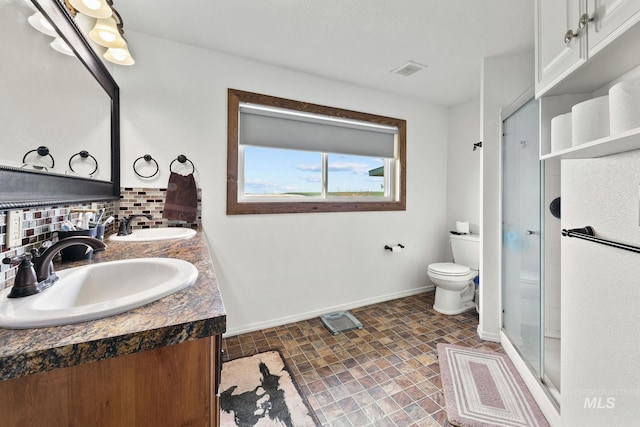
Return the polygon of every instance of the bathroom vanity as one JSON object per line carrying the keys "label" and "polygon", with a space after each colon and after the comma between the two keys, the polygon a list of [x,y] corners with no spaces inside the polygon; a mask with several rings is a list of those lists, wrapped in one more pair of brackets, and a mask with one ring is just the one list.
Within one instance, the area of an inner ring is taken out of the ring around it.
{"label": "bathroom vanity", "polygon": [[94,254],[93,259],[63,265],[55,264],[56,270],[92,263],[144,257],[179,258],[191,262],[198,270],[198,280],[190,287],[142,307],[117,315],[93,321],[54,327],[14,330],[0,328],[0,425],[15,426],[180,426],[217,426],[219,407],[217,394],[221,365],[221,337],[226,328],[226,316],[204,234],[200,232],[190,239],[147,242],[116,242],[107,240],[108,250]]}

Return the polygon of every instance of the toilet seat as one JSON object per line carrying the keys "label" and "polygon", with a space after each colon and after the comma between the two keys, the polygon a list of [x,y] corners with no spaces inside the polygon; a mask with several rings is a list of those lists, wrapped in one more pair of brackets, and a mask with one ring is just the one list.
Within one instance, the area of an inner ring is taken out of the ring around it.
{"label": "toilet seat", "polygon": [[436,263],[428,265],[428,271],[436,274],[442,276],[455,277],[459,277],[468,275],[472,270],[468,267],[463,265],[447,262],[445,263]]}

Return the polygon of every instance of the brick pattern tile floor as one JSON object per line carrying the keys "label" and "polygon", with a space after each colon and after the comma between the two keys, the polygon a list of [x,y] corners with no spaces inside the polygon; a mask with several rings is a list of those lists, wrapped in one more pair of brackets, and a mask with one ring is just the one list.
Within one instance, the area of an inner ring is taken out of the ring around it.
{"label": "brick pattern tile floor", "polygon": [[477,335],[478,316],[475,310],[455,316],[443,315],[432,309],[434,292],[421,294],[349,310],[365,327],[361,329],[332,335],[319,318],[307,320],[226,338],[223,340],[224,360],[230,360],[270,350],[280,350],[292,374],[323,426],[352,427],[374,426],[379,427],[448,426],[437,358],[436,344],[442,342],[489,350],[501,350],[500,344],[479,339]]}

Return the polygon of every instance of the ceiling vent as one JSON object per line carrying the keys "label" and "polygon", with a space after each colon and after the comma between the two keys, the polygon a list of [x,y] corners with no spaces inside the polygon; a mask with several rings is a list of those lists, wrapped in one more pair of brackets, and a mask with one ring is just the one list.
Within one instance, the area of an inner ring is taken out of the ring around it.
{"label": "ceiling vent", "polygon": [[403,65],[391,71],[393,73],[407,77],[412,75],[427,67],[426,65],[420,64],[413,61],[408,61]]}

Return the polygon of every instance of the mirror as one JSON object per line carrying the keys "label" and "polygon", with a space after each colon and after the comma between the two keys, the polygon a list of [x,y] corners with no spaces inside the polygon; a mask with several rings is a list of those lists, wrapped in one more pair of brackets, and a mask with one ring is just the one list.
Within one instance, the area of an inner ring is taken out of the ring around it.
{"label": "mirror", "polygon": [[[9,42],[1,44],[0,81],[0,134],[3,141],[0,157],[0,209],[62,203],[71,203],[118,198],[119,192],[119,89],[106,67],[89,45],[61,0],[8,0],[0,4],[0,36]],[[54,37],[38,32],[29,22],[29,18],[39,11],[55,27],[55,34],[70,47],[75,56],[66,56],[51,47]]]}

